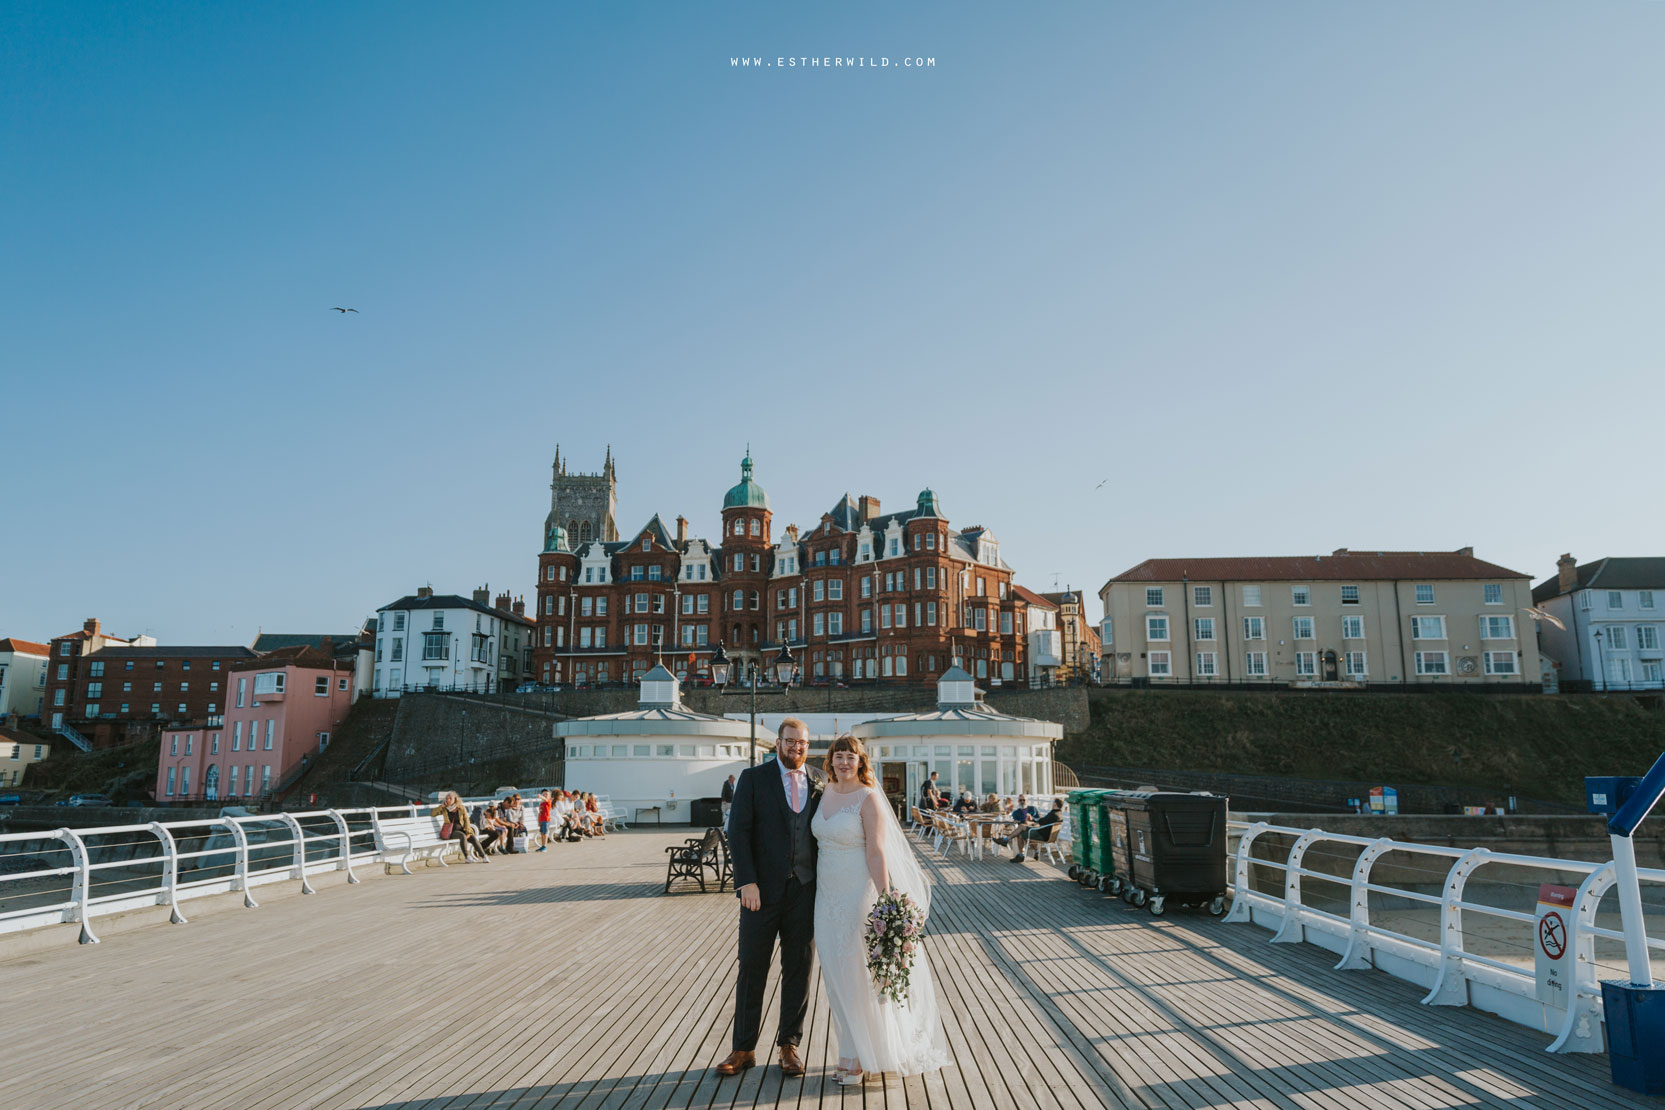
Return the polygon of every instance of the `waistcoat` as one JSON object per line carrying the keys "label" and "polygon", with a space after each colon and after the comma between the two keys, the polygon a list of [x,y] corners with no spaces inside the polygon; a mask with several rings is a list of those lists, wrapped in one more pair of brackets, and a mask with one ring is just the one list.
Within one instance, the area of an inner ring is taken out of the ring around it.
{"label": "waistcoat", "polygon": [[811,808],[807,795],[803,807],[799,812],[793,813],[788,803],[786,813],[791,840],[791,868],[790,877],[797,878],[802,885],[815,882],[815,864],[814,845],[810,828]]}

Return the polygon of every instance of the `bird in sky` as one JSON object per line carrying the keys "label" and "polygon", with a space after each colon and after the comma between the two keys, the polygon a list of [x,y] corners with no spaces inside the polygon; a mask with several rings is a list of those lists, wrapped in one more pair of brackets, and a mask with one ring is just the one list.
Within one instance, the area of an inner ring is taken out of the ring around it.
{"label": "bird in sky", "polygon": [[1521,611],[1526,613],[1535,621],[1548,623],[1560,630],[1565,631],[1567,626],[1559,619],[1546,611],[1536,607],[1522,607]]}
{"label": "bird in sky", "polygon": [[357,313],[359,311],[355,308],[345,308],[336,306],[332,306],[334,310],[343,314],[349,312]]}
{"label": "bird in sky", "polygon": [[1095,491],[1100,488],[1107,483],[1108,479],[1106,479],[1101,481],[1098,485],[1094,487]]}

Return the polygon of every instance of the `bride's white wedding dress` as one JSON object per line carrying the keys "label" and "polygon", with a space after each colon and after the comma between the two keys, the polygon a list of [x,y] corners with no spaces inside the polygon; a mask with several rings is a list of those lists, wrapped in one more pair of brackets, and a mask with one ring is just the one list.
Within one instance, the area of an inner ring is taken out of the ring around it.
{"label": "bride's white wedding dress", "polygon": [[[863,928],[877,896],[869,871],[861,809],[871,786],[846,796],[828,789],[811,824],[818,848],[814,919],[815,939],[841,1067],[856,1061],[864,1072],[915,1075],[945,1066],[950,1060],[930,970],[923,945],[911,967],[909,997],[905,1004],[879,999],[867,967]],[[883,843],[891,884],[928,908],[929,890],[898,826],[879,797],[887,824]]]}

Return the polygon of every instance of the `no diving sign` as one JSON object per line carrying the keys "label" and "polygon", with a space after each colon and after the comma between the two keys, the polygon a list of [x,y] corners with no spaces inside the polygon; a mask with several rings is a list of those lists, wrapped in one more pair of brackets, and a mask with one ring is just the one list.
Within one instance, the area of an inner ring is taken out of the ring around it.
{"label": "no diving sign", "polygon": [[1543,1003],[1564,1009],[1570,996],[1570,966],[1573,961],[1567,957],[1571,932],[1571,922],[1576,894],[1576,888],[1544,884],[1540,888],[1536,918],[1535,966],[1538,998]]}

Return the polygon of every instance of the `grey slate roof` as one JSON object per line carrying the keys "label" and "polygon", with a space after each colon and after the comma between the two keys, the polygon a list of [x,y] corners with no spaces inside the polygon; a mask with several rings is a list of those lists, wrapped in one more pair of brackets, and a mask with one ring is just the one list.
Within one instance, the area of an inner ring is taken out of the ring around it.
{"label": "grey slate roof", "polygon": [[142,647],[118,646],[107,647],[96,653],[100,659],[218,658],[229,659],[255,658],[258,653],[247,646],[175,645]]}
{"label": "grey slate roof", "polygon": [[451,609],[467,609],[494,616],[509,621],[531,626],[534,622],[527,618],[457,595],[435,595],[428,598],[421,598],[414,595],[408,595],[384,607],[380,611]]}
{"label": "grey slate roof", "polygon": [[[1576,589],[1644,589],[1665,590],[1665,557],[1607,557],[1578,565]],[[1562,595],[1558,575],[1550,578],[1533,589],[1533,602],[1540,602]]]}
{"label": "grey slate roof", "polygon": [[253,651],[262,654],[281,649],[301,646],[324,650],[326,639],[333,640],[333,652],[337,657],[356,653],[359,649],[359,633],[337,634],[289,634],[261,633],[254,642]]}

